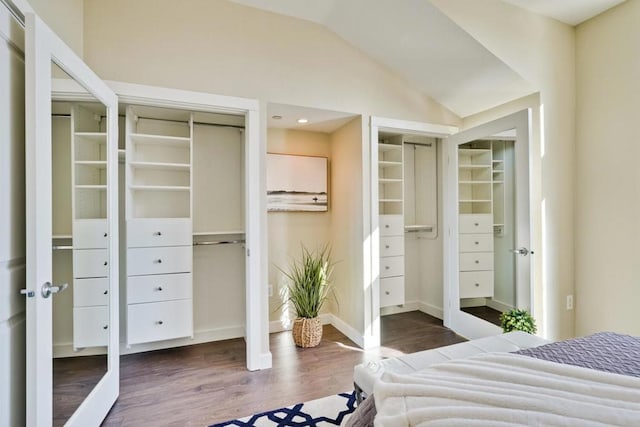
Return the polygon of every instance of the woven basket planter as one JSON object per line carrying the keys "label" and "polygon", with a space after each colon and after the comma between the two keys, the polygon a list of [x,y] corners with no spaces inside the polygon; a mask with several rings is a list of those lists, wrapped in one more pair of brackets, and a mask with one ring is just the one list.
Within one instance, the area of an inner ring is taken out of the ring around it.
{"label": "woven basket planter", "polygon": [[317,346],[321,341],[323,329],[319,317],[313,318],[295,318],[293,325],[293,336],[296,346],[305,348]]}

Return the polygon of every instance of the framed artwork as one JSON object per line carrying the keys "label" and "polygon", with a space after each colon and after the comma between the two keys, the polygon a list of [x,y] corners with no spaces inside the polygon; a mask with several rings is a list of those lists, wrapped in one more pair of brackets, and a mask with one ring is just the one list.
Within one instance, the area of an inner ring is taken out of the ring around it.
{"label": "framed artwork", "polygon": [[324,157],[317,157],[269,153],[267,153],[267,211],[272,212],[328,212],[328,159]]}

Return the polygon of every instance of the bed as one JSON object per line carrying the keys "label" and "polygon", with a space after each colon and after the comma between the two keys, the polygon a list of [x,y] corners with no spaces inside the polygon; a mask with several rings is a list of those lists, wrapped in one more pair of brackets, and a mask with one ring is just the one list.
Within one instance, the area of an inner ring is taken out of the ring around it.
{"label": "bed", "polygon": [[586,337],[547,344],[511,353],[483,353],[466,359],[444,362],[410,374],[385,373],[374,383],[372,395],[361,404],[348,421],[347,426],[358,427],[374,425],[379,427],[425,425],[448,426],[575,425],[601,426],[606,425],[640,426],[640,337],[605,332]]}

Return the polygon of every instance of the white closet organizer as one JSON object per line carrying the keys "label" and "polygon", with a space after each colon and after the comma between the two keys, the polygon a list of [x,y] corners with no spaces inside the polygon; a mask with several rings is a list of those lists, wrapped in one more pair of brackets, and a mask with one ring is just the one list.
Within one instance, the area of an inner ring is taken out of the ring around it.
{"label": "white closet organizer", "polygon": [[405,299],[404,280],[404,188],[403,141],[401,136],[395,136],[382,139],[378,142],[378,165],[379,211],[380,245],[380,307],[404,304]]}
{"label": "white closet organizer", "polygon": [[494,294],[494,242],[493,238],[494,212],[494,200],[493,196],[494,178],[494,166],[492,145],[491,141],[476,141],[460,146],[458,150],[459,194],[459,232],[460,298],[492,298]]}
{"label": "white closet organizer", "polygon": [[74,104],[71,109],[71,151],[72,209],[73,275],[73,350],[89,347],[107,346],[109,336],[109,297],[108,292],[109,286],[107,200],[107,153],[106,149],[107,137],[105,130],[104,107],[98,104]]}
{"label": "white closet organizer", "polygon": [[193,336],[192,265],[192,147],[193,121],[191,113],[186,111],[137,106],[128,106],[126,110],[126,232],[127,250],[126,319],[127,345]]}

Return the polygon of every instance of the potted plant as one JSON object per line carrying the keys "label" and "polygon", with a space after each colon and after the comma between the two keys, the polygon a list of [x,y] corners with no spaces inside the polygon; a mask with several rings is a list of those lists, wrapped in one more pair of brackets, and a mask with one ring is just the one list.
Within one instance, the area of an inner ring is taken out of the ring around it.
{"label": "potted plant", "polygon": [[297,316],[293,324],[293,336],[295,344],[300,347],[313,347],[318,345],[322,337],[322,325],[318,316],[320,311],[330,294],[334,296],[332,285],[330,281],[333,269],[329,247],[325,246],[312,252],[302,245],[302,253],[300,261],[292,261],[287,271],[280,269],[287,278],[289,283],[286,288],[285,300],[283,304],[291,303]]}
{"label": "potted plant", "polygon": [[516,330],[523,331],[531,334],[535,334],[537,330],[535,320],[527,310],[515,309],[510,310],[502,313],[500,317],[501,326],[504,333],[510,332]]}

